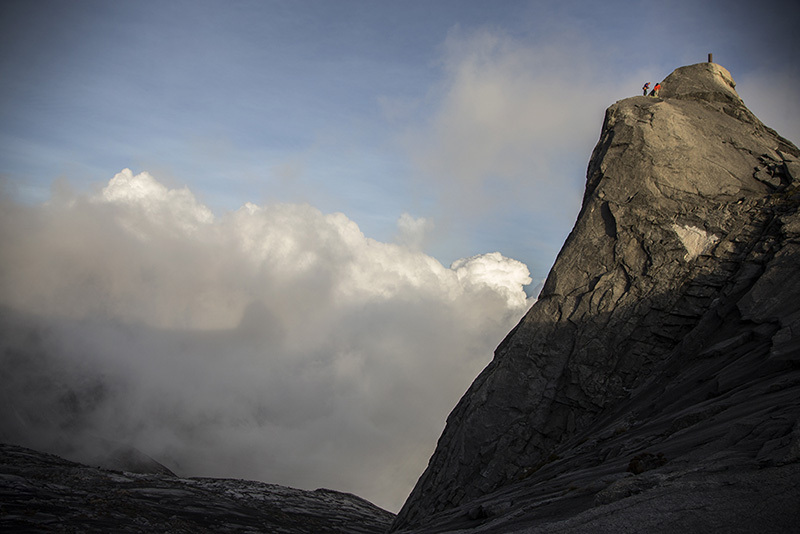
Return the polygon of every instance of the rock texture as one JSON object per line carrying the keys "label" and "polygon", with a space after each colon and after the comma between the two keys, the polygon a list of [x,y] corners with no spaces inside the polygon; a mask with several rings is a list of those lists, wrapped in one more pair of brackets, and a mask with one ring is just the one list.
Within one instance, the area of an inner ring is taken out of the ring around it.
{"label": "rock texture", "polygon": [[536,303],[496,350],[495,356],[454,409],[427,468],[397,518],[393,530],[407,532],[673,532],[677,531],[784,532],[800,526],[800,249],[800,151],[762,123],[743,105],[729,72],[714,63],[681,67],[664,80],[660,97],[632,97],[608,108],[601,135],[590,161],[581,211]]}
{"label": "rock texture", "polygon": [[199,478],[181,478],[166,474],[141,474],[90,467],[61,459],[55,456],[12,445],[0,445],[0,532],[107,532],[214,533],[237,532],[298,534],[335,533],[383,533],[389,528],[394,515],[352,495],[323,489],[308,491],[243,480]]}

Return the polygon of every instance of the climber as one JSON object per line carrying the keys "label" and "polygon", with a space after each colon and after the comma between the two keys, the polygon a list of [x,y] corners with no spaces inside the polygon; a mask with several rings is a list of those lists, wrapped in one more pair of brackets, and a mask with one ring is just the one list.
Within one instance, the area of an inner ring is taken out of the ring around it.
{"label": "climber", "polygon": [[661,84],[657,82],[653,89],[653,95],[656,97],[658,97],[660,92],[661,86]]}
{"label": "climber", "polygon": [[650,85],[650,82],[646,82],[643,87],[643,96],[646,96]]}

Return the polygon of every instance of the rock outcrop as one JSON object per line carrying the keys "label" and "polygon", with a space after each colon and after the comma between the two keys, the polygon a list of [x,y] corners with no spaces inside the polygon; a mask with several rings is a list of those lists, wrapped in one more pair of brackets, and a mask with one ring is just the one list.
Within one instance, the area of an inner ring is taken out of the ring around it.
{"label": "rock outcrop", "polygon": [[237,532],[301,534],[336,533],[383,533],[389,528],[394,515],[354,495],[327,490],[307,491],[246,480],[202,478],[181,478],[167,474],[144,474],[96,468],[68,461],[55,456],[12,445],[0,445],[0,532],[109,532],[214,533]]}
{"label": "rock outcrop", "polygon": [[578,219],[552,269],[536,304],[498,347],[494,357],[453,410],[429,464],[397,518],[393,531],[562,532],[785,531],[800,524],[800,247],[800,150],[759,121],[744,105],[727,70],[711,62],[679,68],[662,82],[660,97],[635,97],[619,101],[607,110],[601,136],[589,162],[586,189]]}

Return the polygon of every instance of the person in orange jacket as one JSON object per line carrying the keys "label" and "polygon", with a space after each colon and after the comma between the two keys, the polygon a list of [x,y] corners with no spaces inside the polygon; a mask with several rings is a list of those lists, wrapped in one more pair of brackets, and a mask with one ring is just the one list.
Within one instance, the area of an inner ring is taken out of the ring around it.
{"label": "person in orange jacket", "polygon": [[658,97],[661,89],[661,84],[657,82],[653,89],[653,95],[657,97]]}

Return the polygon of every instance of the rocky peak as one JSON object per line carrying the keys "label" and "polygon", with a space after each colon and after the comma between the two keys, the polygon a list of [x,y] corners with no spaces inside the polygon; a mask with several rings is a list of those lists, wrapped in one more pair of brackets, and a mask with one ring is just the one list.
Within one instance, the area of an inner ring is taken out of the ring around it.
{"label": "rocky peak", "polygon": [[729,102],[738,105],[744,105],[735,90],[736,85],[729,71],[716,63],[700,63],[678,68],[663,81],[660,97],[666,99],[672,98],[711,101]]}
{"label": "rocky peak", "polygon": [[[566,483],[579,472],[581,488],[591,488],[557,510],[559,514],[584,512],[588,506],[612,504],[598,496],[613,483],[641,469],[660,469],[662,473],[714,464],[708,458],[736,456],[733,465],[749,474],[762,443],[730,436],[719,422],[727,418],[757,434],[765,410],[787,422],[768,439],[782,439],[768,461],[790,463],[800,459],[799,402],[777,406],[778,398],[763,393],[780,382],[800,395],[800,344],[792,334],[800,330],[800,285],[787,283],[800,275],[798,149],[750,114],[736,93],[730,73],[716,64],[706,63],[679,68],[663,81],[660,97],[630,97],[608,108],[600,138],[589,162],[585,197],[574,228],[556,260],[536,304],[498,347],[494,358],[453,410],[430,463],[399,515],[394,528],[413,531],[512,513],[521,522],[519,509],[527,507],[533,525],[548,521],[543,512],[569,492]],[[637,469],[627,469],[638,456]]]}

